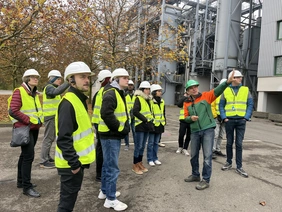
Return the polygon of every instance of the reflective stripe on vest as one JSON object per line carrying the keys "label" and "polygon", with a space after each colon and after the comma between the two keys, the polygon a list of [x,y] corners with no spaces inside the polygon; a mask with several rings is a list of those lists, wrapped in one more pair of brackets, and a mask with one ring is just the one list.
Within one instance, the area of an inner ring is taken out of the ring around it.
{"label": "reflective stripe on vest", "polygon": [[[115,115],[117,120],[119,121],[120,125],[118,129],[119,133],[120,132],[124,129],[125,124],[128,119],[128,115],[126,110],[126,106],[125,103],[117,90],[113,88],[112,88],[108,90],[103,93],[110,91],[110,90],[114,90],[117,102],[117,107],[115,108],[114,115]],[[101,113],[99,116],[99,120],[98,131],[101,132],[109,132],[110,130],[101,117]]]}
{"label": "reflective stripe on vest", "polygon": [[[140,102],[141,108],[141,110],[139,112],[149,120],[153,119],[153,117],[152,113],[148,104],[144,98],[140,96],[136,96],[136,98],[138,98]],[[142,123],[142,121],[135,116],[135,126],[136,126]]]}
{"label": "reflective stripe on vest", "polygon": [[179,120],[184,120],[185,119],[184,114],[184,109],[183,107],[180,111],[179,118]]}
{"label": "reflective stripe on vest", "polygon": [[165,103],[163,99],[162,99],[160,104],[159,106],[157,102],[156,104],[153,100],[151,100],[151,104],[153,116],[154,118],[154,122],[153,122],[156,127],[160,126],[161,123],[164,127],[165,125],[164,108]]}
{"label": "reflective stripe on vest", "polygon": [[134,105],[135,96],[133,96],[131,97],[128,93],[125,98],[126,98],[126,101],[128,113],[133,107]]}
{"label": "reflective stripe on vest", "polygon": [[92,123],[97,124],[99,124],[99,117],[102,103],[102,99],[104,88],[103,86],[98,92],[96,96],[95,103],[93,110],[92,118],[91,122],[92,120]]}
{"label": "reflective stripe on vest", "polygon": [[46,86],[45,87],[43,91],[43,115],[44,117],[49,116],[54,116],[56,113],[60,100],[61,100],[61,96],[59,95],[55,96],[55,98],[50,98],[52,99],[47,98],[46,91],[47,86],[51,86],[55,87],[56,86],[50,84]]}
{"label": "reflective stripe on vest", "polygon": [[[80,161],[82,165],[87,164],[94,162],[96,156],[94,142],[94,134],[89,116],[83,104],[79,98],[75,94],[71,92],[67,92],[61,101],[64,99],[68,100],[72,105],[74,109],[76,121],[78,126],[77,130],[73,132],[72,136],[73,140],[73,146],[76,153],[79,157],[79,161]],[[70,168],[67,161],[64,158],[61,150],[56,144],[55,157],[55,166],[58,168]],[[58,110],[56,113],[55,119],[56,135],[59,135],[58,128]],[[67,115],[69,114],[64,114]]]}
{"label": "reflective stripe on vest", "polygon": [[[33,124],[38,124],[38,120],[39,118],[41,123],[43,119],[42,109],[38,94],[36,94],[35,98],[28,94],[24,87],[18,87],[20,88],[16,88],[14,91],[17,89],[21,92],[20,93],[22,105],[20,109],[21,112],[30,117],[30,122]],[[14,117],[9,116],[9,117],[13,123],[15,123],[19,121],[13,118]],[[10,101],[12,100],[11,96],[8,100],[8,108],[10,108]]]}
{"label": "reflective stripe on vest", "polygon": [[226,101],[225,110],[227,118],[228,117],[236,116],[244,117],[246,113],[247,105],[247,100],[249,91],[248,87],[242,86],[241,86],[238,91],[237,95],[235,95],[233,90],[229,87],[225,89],[224,94]]}

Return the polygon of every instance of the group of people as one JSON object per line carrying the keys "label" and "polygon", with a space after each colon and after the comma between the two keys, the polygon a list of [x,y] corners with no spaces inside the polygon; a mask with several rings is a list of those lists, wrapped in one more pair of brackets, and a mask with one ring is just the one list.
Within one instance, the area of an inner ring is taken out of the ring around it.
{"label": "group of people", "polygon": [[[143,163],[144,151],[147,143],[147,162],[151,167],[162,164],[158,157],[158,146],[166,124],[165,107],[165,102],[162,98],[162,87],[157,84],[151,84],[147,81],[141,82],[138,89],[134,92],[134,84],[126,70],[122,68],[116,69],[112,72],[105,70],[99,72],[98,77],[101,87],[93,99],[93,115],[89,118],[87,102],[88,97],[84,94],[90,87],[91,69],[83,62],[73,62],[66,67],[64,74],[65,83],[61,83],[63,78],[60,72],[56,70],[49,71],[48,82],[43,91],[43,107],[40,102],[37,87],[40,75],[34,68],[26,70],[22,78],[23,82],[21,86],[15,89],[11,97],[9,107],[9,114],[15,128],[30,125],[30,142],[26,145],[21,147],[21,152],[18,162],[17,187],[23,189],[23,194],[32,197],[40,197],[40,193],[35,190],[36,185],[31,183],[31,169],[34,158],[34,150],[38,137],[39,129],[44,122],[45,127],[44,138],[42,143],[40,168],[57,168],[61,183],[60,190],[60,198],[57,211],[72,211],[82,184],[84,173],[96,159],[96,180],[102,182],[98,198],[104,200],[104,207],[120,211],[125,210],[128,206],[116,198],[122,194],[115,189],[119,173],[118,161],[122,139],[125,139],[125,150],[129,149],[129,132],[132,131],[134,144],[133,164],[132,171],[139,176],[149,171]],[[232,71],[227,79],[216,88],[208,92],[199,93],[197,80],[189,80],[186,85],[186,95],[177,105],[183,109],[180,114],[179,147],[176,152],[189,155],[187,149],[191,137],[191,158],[192,174],[184,181],[189,182],[196,181],[200,183],[195,187],[200,190],[208,188],[211,176],[213,152],[220,155],[220,144],[213,145],[215,123],[210,104],[216,100],[219,113],[217,114],[225,124],[227,139],[227,161],[221,170],[229,170],[232,166],[232,147],[234,140],[234,129],[236,133],[236,156],[237,172],[246,177],[248,176],[242,167],[242,144],[246,123],[251,117],[253,102],[247,87],[241,85],[242,77],[240,71]],[[202,177],[201,181],[199,170],[199,151],[202,146],[204,158]],[[54,159],[50,155],[50,147],[57,136]],[[93,125],[96,131],[96,149],[95,146],[95,135]],[[187,138],[183,142],[185,133]]]}
{"label": "group of people", "polygon": [[[248,177],[248,175],[242,166],[242,149],[244,136],[246,125],[246,121],[249,121],[251,117],[253,108],[253,100],[248,88],[248,87],[242,85],[242,78],[243,76],[239,70],[234,70],[228,75],[228,79],[223,79],[217,87],[207,92],[199,93],[199,83],[194,80],[189,80],[186,85],[186,96],[178,106],[183,105],[184,116],[180,114],[180,128],[183,136],[184,132],[184,121],[190,125],[191,139],[191,157],[190,161],[192,168],[192,174],[183,180],[186,182],[200,182],[196,185],[196,189],[201,190],[208,188],[212,172],[212,159],[215,155],[226,156],[220,151],[220,146],[223,135],[224,126],[225,124],[227,142],[226,147],[226,155],[227,157],[226,164],[221,168],[223,171],[231,169],[232,165],[233,153],[234,133],[235,131],[236,161],[236,172],[244,177]],[[202,147],[203,154],[203,160],[202,179],[199,170],[199,152]],[[177,153],[179,153],[187,148],[187,143],[182,149],[183,139],[181,136]],[[213,114],[211,105],[215,106]],[[187,136],[189,137],[189,131],[187,130]]]}

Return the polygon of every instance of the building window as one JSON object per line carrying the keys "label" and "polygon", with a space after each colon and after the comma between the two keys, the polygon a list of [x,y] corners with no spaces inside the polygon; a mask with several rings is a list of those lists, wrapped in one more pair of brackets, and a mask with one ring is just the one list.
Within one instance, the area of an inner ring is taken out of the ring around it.
{"label": "building window", "polygon": [[278,25],[277,38],[278,40],[282,40],[282,21],[278,21],[277,24],[278,22],[277,27]]}
{"label": "building window", "polygon": [[282,56],[279,56],[275,57],[275,74],[278,75],[282,75]]}

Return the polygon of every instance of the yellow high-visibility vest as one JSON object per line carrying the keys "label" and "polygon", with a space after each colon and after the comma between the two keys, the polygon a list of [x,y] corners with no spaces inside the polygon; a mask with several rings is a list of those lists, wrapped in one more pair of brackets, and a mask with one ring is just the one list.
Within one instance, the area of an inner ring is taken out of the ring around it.
{"label": "yellow high-visibility vest", "polygon": [[[144,98],[139,96],[136,96],[136,98],[138,98],[140,102],[141,106],[141,108],[140,113],[146,117],[148,121],[152,120],[153,118],[153,117],[152,113],[148,104]],[[135,126],[136,126],[142,123],[142,121],[136,117],[135,118]]]}
{"label": "yellow high-visibility vest", "polygon": [[102,99],[103,95],[104,87],[101,87],[96,96],[94,108],[93,107],[92,122],[94,124],[99,124],[99,117],[102,103]]}
{"label": "yellow high-visibility vest", "polygon": [[[127,113],[126,106],[122,98],[117,90],[113,88],[112,88],[108,90],[103,93],[110,91],[110,90],[114,90],[115,92],[116,97],[117,101],[117,106],[114,112],[114,114],[119,122],[120,124],[118,130],[120,133],[124,128],[125,124],[128,119],[128,115]],[[98,131],[101,132],[109,132],[110,130],[106,124],[105,124],[103,119],[101,117],[101,113],[99,116],[99,122]]]}
{"label": "yellow high-visibility vest", "polygon": [[219,106],[219,104],[221,96],[217,97],[218,98],[214,101],[216,101],[216,111],[217,115],[220,115]]}
{"label": "yellow high-visibility vest", "polygon": [[[77,154],[82,165],[91,163],[95,161],[96,154],[95,150],[94,139],[94,133],[90,119],[88,114],[83,104],[79,98],[75,94],[71,92],[67,92],[61,101],[64,99],[68,100],[72,105],[74,109],[76,121],[78,126],[77,130],[73,132],[72,136],[73,140],[73,146]],[[64,158],[61,149],[56,144],[55,157],[55,166],[58,168],[70,168],[67,161]],[[56,135],[58,135],[58,111],[56,112],[55,121]],[[69,115],[68,113],[64,115]]]}
{"label": "yellow high-visibility vest", "polygon": [[160,106],[152,100],[149,102],[151,102],[151,106],[154,119],[153,124],[154,122],[154,126],[158,127],[161,123],[164,127],[165,126],[165,122],[164,111],[165,102],[162,98],[160,105]]}
{"label": "yellow high-visibility vest", "polygon": [[127,108],[128,112],[133,108],[134,104],[135,97],[133,94],[132,98],[128,93],[125,98],[126,100]]}
{"label": "yellow high-visibility vest", "polygon": [[46,86],[43,91],[43,115],[44,117],[49,116],[54,116],[56,113],[60,100],[61,100],[61,96],[60,95],[56,95],[55,98],[47,98],[46,91],[47,86],[51,86],[55,87],[54,85],[50,84]]}
{"label": "yellow high-visibility vest", "polygon": [[249,91],[248,87],[244,86],[241,86],[236,96],[234,92],[230,87],[229,87],[225,89],[224,94],[224,96],[226,100],[225,110],[227,118],[228,117],[236,116],[244,117],[246,113],[247,105],[247,100]]}
{"label": "yellow high-visibility vest", "polygon": [[[21,86],[21,87],[15,89],[14,91],[18,89],[20,92],[22,105],[20,109],[21,112],[30,117],[30,122],[33,124],[38,124],[39,120],[40,120],[41,123],[43,120],[43,116],[42,109],[38,94],[34,97],[28,94],[24,87]],[[14,117],[9,116],[10,120],[14,123],[18,122],[19,121],[13,118]],[[8,108],[10,108],[10,103],[12,99],[12,97],[11,95],[8,99]]]}
{"label": "yellow high-visibility vest", "polygon": [[184,120],[185,119],[184,114],[184,109],[183,106],[181,110],[180,108],[179,119],[180,120]]}

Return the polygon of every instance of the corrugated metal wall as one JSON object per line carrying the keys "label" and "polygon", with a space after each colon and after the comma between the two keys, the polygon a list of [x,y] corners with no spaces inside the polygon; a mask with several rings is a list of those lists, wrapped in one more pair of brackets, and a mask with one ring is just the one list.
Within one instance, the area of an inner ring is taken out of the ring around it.
{"label": "corrugated metal wall", "polygon": [[263,6],[261,36],[260,45],[259,60],[258,73],[258,77],[274,76],[274,56],[282,56],[282,40],[277,40],[277,21],[282,20],[282,0],[270,0],[272,1],[266,0],[268,1],[263,1]]}

